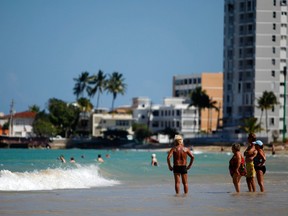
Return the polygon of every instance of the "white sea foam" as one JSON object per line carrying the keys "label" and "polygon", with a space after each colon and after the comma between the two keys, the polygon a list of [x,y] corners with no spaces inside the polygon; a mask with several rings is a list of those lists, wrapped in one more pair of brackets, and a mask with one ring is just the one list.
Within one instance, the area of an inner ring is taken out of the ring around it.
{"label": "white sea foam", "polygon": [[80,166],[73,168],[69,168],[65,169],[61,168],[41,170],[39,172],[38,170],[31,172],[12,172],[8,170],[0,170],[0,191],[21,191],[44,190],[67,189],[89,188],[96,187],[100,187],[113,186],[119,184],[119,182],[115,180],[111,180],[107,179],[100,175],[99,171],[99,167],[95,165],[88,166]]}

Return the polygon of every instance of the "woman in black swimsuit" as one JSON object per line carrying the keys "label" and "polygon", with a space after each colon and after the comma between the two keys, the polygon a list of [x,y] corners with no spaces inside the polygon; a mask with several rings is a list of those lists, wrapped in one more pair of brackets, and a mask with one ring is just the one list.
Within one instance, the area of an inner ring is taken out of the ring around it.
{"label": "woman in black swimsuit", "polygon": [[254,159],[254,166],[256,173],[257,181],[260,188],[260,191],[263,192],[265,191],[264,186],[264,175],[266,171],[265,160],[266,162],[266,156],[263,149],[263,145],[262,141],[258,140],[252,143],[255,144],[255,147],[258,153]]}

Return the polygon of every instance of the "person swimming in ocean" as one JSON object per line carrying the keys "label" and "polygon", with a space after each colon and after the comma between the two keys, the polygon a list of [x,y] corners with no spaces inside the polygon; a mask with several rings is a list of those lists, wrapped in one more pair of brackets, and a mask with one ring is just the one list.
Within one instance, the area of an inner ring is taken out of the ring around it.
{"label": "person swimming in ocean", "polygon": [[102,154],[98,154],[98,156],[97,161],[101,163],[105,162],[104,161],[101,155]]}
{"label": "person swimming in ocean", "polygon": [[75,159],[73,158],[75,157],[71,157],[70,159],[70,163],[76,163]]}
{"label": "person swimming in ocean", "polygon": [[58,158],[60,159],[62,163],[66,163],[66,161],[63,155],[62,155]]}
{"label": "person swimming in ocean", "polygon": [[[187,172],[191,167],[193,163],[194,159],[194,157],[190,150],[188,148],[184,147],[183,140],[182,136],[178,135],[176,135],[174,139],[174,142],[175,146],[171,148],[169,152],[168,151],[167,161],[168,167],[170,171],[173,171],[174,175],[175,185],[175,189],[177,196],[180,192],[180,179],[182,179],[182,183],[184,188],[184,193],[188,195],[188,176]],[[190,157],[190,161],[188,167],[187,164],[187,156]],[[173,166],[171,165],[170,158],[173,157]]]}
{"label": "person swimming in ocean", "polygon": [[151,156],[151,166],[158,166],[158,162],[156,156],[157,155],[153,153]]}

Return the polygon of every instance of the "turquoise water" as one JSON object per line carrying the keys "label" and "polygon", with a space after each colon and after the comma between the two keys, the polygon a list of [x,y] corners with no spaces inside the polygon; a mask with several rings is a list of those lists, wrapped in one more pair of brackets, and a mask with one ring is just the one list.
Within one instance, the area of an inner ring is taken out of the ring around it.
{"label": "turquoise water", "polygon": [[[241,194],[235,194],[231,178],[228,171],[228,163],[232,153],[208,153],[194,152],[195,160],[194,164],[189,172],[189,196],[175,196],[173,174],[168,170],[166,162],[167,151],[117,150],[113,151],[103,150],[83,150],[77,149],[65,150],[33,149],[0,149],[0,215],[78,215],[82,214],[89,215],[164,215],[174,215],[178,214],[187,215],[253,215],[257,214],[266,215],[276,214],[281,215],[287,215],[288,209],[287,205],[288,197],[288,157],[284,155],[267,155],[267,172],[265,176],[266,193],[248,193],[244,177],[241,181]],[[156,154],[159,163],[159,167],[152,167],[150,163],[152,153]],[[95,160],[100,153],[105,161],[101,164]],[[64,164],[58,159],[63,154],[67,162]],[[76,164],[69,163],[70,156],[75,158]],[[105,158],[106,154],[110,154],[110,158]]]}
{"label": "turquoise water", "polygon": [[[70,186],[66,188],[73,188],[71,180],[76,181],[72,175],[80,177],[81,179],[81,175],[93,175],[97,172],[97,176],[93,176],[98,181],[111,180],[111,186],[119,184],[145,184],[166,182],[171,180],[172,173],[168,170],[166,162],[167,152],[163,151],[120,150],[111,151],[103,150],[81,150],[77,149],[69,150],[28,149],[2,149],[0,152],[0,166],[1,170],[0,183],[0,190],[30,190],[27,184],[24,189],[20,185],[12,185],[12,179],[15,184],[20,181],[28,181],[31,185],[31,190],[35,190],[50,189],[49,187],[40,188],[34,180],[41,181],[44,177],[52,189],[66,189],[65,184]],[[230,154],[201,154],[195,154],[196,159],[193,168],[189,174],[203,181],[202,176],[206,177],[212,175],[219,178],[227,178],[227,162],[231,156]],[[159,165],[158,167],[152,167],[150,163],[152,153],[156,153]],[[105,161],[101,164],[96,161],[98,154],[101,154]],[[91,181],[88,187],[100,187],[107,185],[95,184]],[[64,155],[67,163],[64,164],[58,159],[60,155]],[[54,182],[48,179],[61,178],[64,182]],[[74,188],[83,188],[87,187],[78,182]],[[74,157],[76,164],[69,163],[70,157]],[[61,187],[56,185],[61,183]],[[106,158],[107,153],[110,157]]]}

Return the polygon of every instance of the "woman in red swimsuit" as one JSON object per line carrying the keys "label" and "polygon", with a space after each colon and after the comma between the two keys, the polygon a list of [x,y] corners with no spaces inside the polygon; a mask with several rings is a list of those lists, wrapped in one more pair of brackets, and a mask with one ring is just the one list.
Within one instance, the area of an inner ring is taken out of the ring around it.
{"label": "woman in red swimsuit", "polygon": [[246,172],[245,167],[245,161],[240,151],[240,144],[236,143],[235,142],[232,146],[233,157],[230,159],[229,164],[229,169],[231,177],[232,177],[234,186],[237,193],[240,192],[240,182],[241,176],[245,176]]}

